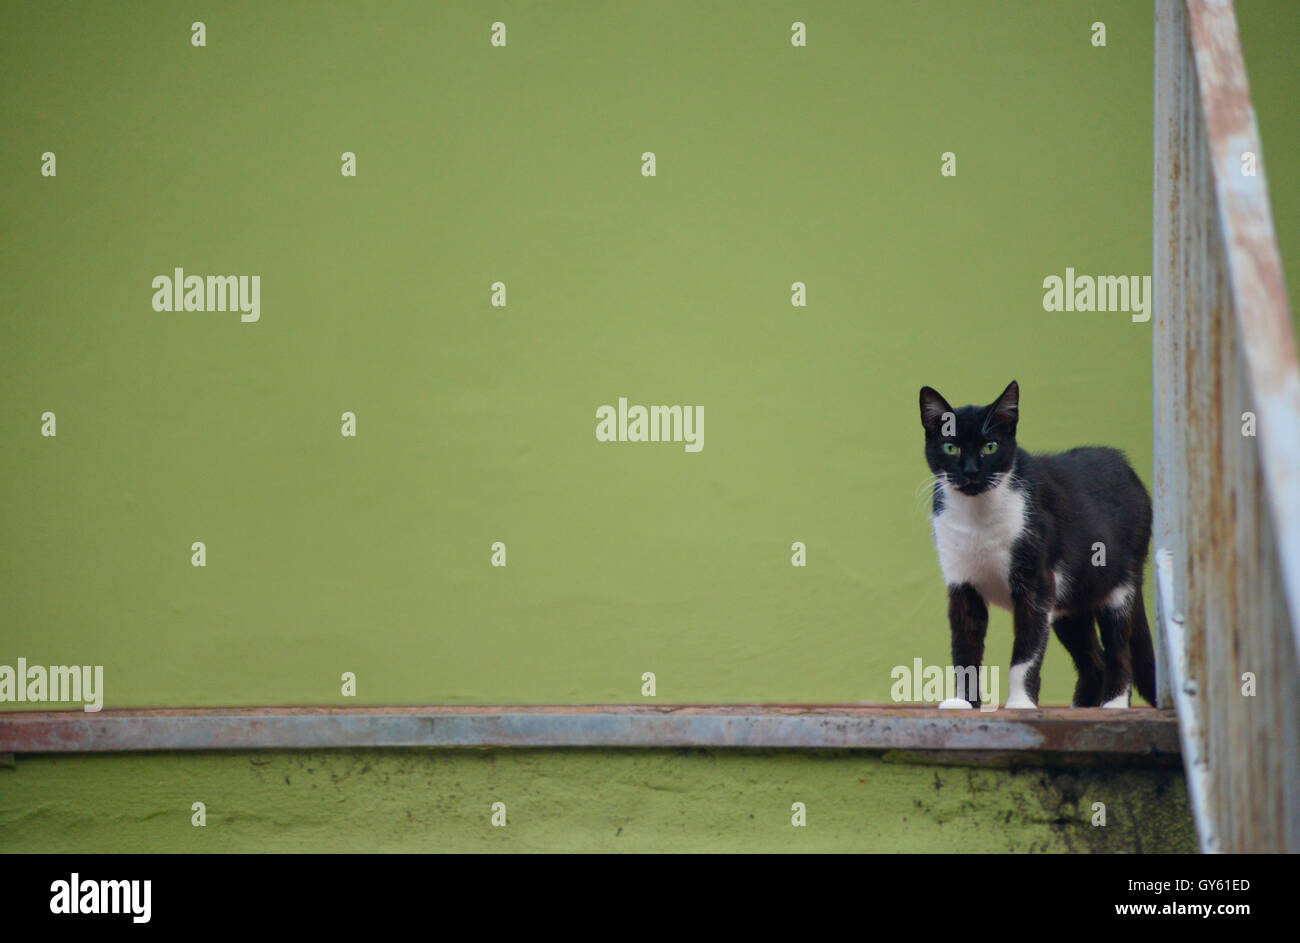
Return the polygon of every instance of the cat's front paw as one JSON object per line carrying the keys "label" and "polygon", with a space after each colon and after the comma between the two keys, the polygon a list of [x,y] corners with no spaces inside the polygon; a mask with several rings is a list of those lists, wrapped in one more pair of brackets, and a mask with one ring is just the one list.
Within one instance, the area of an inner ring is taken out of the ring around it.
{"label": "cat's front paw", "polygon": [[938,706],[939,709],[972,709],[973,705],[967,700],[960,698],[949,698],[941,702]]}
{"label": "cat's front paw", "polygon": [[1009,709],[1036,709],[1038,705],[1026,695],[1014,695],[1008,698],[1005,707]]}

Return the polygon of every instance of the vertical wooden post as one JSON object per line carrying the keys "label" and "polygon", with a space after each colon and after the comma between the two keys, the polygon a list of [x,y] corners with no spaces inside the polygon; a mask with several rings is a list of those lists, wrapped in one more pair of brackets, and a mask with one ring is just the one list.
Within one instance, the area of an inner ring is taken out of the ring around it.
{"label": "vertical wooden post", "polygon": [[1164,652],[1161,698],[1171,695],[1179,711],[1190,792],[1204,851],[1300,851],[1300,445],[1300,371],[1270,209],[1262,155],[1231,0],[1158,0],[1156,8],[1154,250],[1154,392],[1157,609]]}

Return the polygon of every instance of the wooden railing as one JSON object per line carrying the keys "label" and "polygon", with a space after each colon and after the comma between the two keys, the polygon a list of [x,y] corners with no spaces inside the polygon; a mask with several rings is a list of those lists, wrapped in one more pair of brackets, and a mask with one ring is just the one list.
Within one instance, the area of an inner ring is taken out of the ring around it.
{"label": "wooden railing", "polygon": [[1162,706],[1177,706],[1192,804],[1203,851],[1300,851],[1300,371],[1281,261],[1274,231],[1259,137],[1231,0],[1157,0],[1155,38],[1154,359],[1156,617],[1163,635],[1160,692]]}

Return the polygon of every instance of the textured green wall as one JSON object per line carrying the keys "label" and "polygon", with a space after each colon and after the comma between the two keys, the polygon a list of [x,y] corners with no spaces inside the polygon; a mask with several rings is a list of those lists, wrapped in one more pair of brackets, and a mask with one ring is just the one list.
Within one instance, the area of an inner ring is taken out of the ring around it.
{"label": "textured green wall", "polygon": [[[639,701],[641,673],[656,671],[661,701],[888,701],[893,665],[948,661],[944,592],[918,487],[926,477],[915,391],[930,382],[958,400],[993,398],[1013,376],[1022,382],[1025,443],[1040,448],[1109,442],[1149,468],[1150,330],[1125,314],[1044,313],[1041,279],[1062,272],[1149,273],[1151,16],[1142,4],[873,4],[501,4],[417,4],[223,4],[205,12],[208,47],[191,48],[188,25],[201,14],[169,4],[5,4],[1,200],[23,234],[6,253],[0,355],[4,663],[104,664],[107,705],[340,703],[340,673],[356,672],[361,703]],[[706,447],[598,443],[594,410],[624,394],[637,403],[701,404],[706,412]],[[152,278],[177,266],[195,274],[260,274],[262,317],[152,311]],[[1048,656],[1045,699],[1068,702],[1072,668],[1057,648]],[[1009,657],[1009,618],[996,615],[989,655]],[[809,47],[790,46],[792,20],[809,22]],[[1092,19],[1109,22],[1108,47],[1090,46]],[[507,48],[488,45],[493,19],[509,24]],[[509,307],[491,308],[489,285],[507,282]],[[57,412],[58,438],[39,435],[42,411]],[[342,411],[357,412],[358,438],[340,436]],[[39,176],[43,151],[57,152],[58,177]],[[808,308],[790,306],[794,280],[808,283]],[[339,175],[341,152],[357,153],[358,177]],[[208,567],[190,567],[194,540],[207,542]],[[808,544],[808,567],[790,566],[794,540]],[[495,540],[507,543],[508,567],[489,566]],[[641,177],[644,150],[658,154],[658,177]],[[958,176],[940,176],[942,152],[957,153]]]}
{"label": "textured green wall", "polygon": [[[888,700],[891,666],[947,661],[944,593],[929,536],[915,390],[930,382],[958,401],[991,399],[1014,375],[1024,390],[1022,439],[1033,448],[1108,442],[1150,468],[1150,328],[1119,314],[1044,313],[1040,281],[1053,272],[1150,272],[1151,14],[1145,3],[1080,4],[648,4],[503,4],[511,45],[489,47],[486,15],[469,4],[223,5],[207,15],[208,48],[189,46],[190,13],[165,4],[6,4],[0,14],[3,215],[12,229],[0,281],[0,535],[2,663],[104,664],[108,706],[340,702],[339,674],[354,671],[363,703],[638,701],[641,672],[656,671],[661,700]],[[1245,5],[1265,132],[1285,143],[1269,152],[1288,253],[1294,254],[1296,131],[1283,95],[1294,92],[1295,5]],[[594,409],[619,398],[705,407],[706,448],[597,443]],[[257,273],[263,277],[262,317],[152,311],[150,279],[179,265],[194,273]],[[1046,702],[1068,702],[1073,668],[1054,644],[1043,677]],[[1009,617],[994,614],[989,657],[1008,658]],[[809,48],[789,46],[789,21],[809,20]],[[489,307],[489,284],[507,282],[509,308]],[[808,283],[809,308],[790,307],[791,281]],[[341,411],[358,413],[358,438],[338,434]],[[656,150],[660,175],[643,179],[638,156]],[[357,178],[339,176],[341,151],[358,153]],[[957,153],[958,177],[939,176],[939,153]],[[38,434],[43,410],[57,412],[58,438]],[[1088,43],[1093,19],[1108,23],[1108,47]],[[208,567],[190,567],[192,541],[207,542]],[[58,177],[39,176],[43,151],[58,153]],[[488,565],[494,540],[508,544],[508,567]],[[808,567],[790,566],[792,541],[808,544]]]}
{"label": "textured green wall", "polygon": [[[1181,775],[1178,770],[999,770],[905,764],[849,753],[812,754],[680,751],[348,751],[286,754],[232,753],[179,756],[19,758],[16,771],[0,768],[0,848],[13,851],[629,851],[1189,852],[1197,849]],[[791,826],[791,805],[798,800],[807,806],[806,827]],[[191,805],[200,800],[207,806],[207,826],[193,827]],[[506,827],[489,824],[494,802],[506,804]],[[1106,804],[1106,826],[1091,825],[1095,801]]]}
{"label": "textured green wall", "polygon": [[[1039,283],[1069,265],[1084,273],[1150,272],[1151,12],[1148,3],[566,3],[544,7],[506,0],[489,11],[468,3],[224,4],[199,11],[164,3],[6,3],[0,10],[0,211],[7,233],[0,267],[0,663],[104,664],[107,706],[339,702],[340,672],[357,672],[360,703],[637,701],[642,671],[657,672],[660,700],[887,700],[892,665],[948,660],[943,593],[926,522],[914,391],[929,382],[958,400],[989,399],[1014,375],[1024,388],[1023,441],[1035,449],[1101,442],[1125,448],[1145,477],[1150,465],[1150,330],[1120,314],[1046,314]],[[1032,774],[897,767],[870,758],[492,753],[292,755],[27,759],[0,775],[0,847],[23,847],[231,847],[465,847],[605,847],[620,826],[645,846],[756,847],[773,840],[937,849],[1088,845]],[[1294,273],[1300,249],[1300,133],[1293,118],[1300,5],[1252,0],[1239,5],[1284,255]],[[706,449],[597,444],[593,410],[626,394],[636,402],[704,405]],[[150,279],[180,264],[192,273],[262,275],[262,318],[152,312]],[[478,813],[488,786],[526,797],[507,837],[480,833]],[[1105,788],[1184,802],[1168,774],[1096,774]],[[810,830],[791,839],[783,811],[796,784],[824,791]],[[1055,644],[1044,667],[1044,701],[1068,701],[1072,671]],[[207,832],[190,831],[185,808],[207,782],[219,797]],[[1187,832],[1184,828],[1105,831],[1131,849]],[[989,657],[1006,660],[1010,620],[994,614]],[[430,838],[403,833],[402,817],[424,809]],[[491,20],[508,22],[508,49],[488,47]],[[809,22],[809,48],[789,47],[792,20]],[[490,282],[509,284],[509,308],[488,306]],[[359,438],[339,437],[341,411],[358,412]],[[488,567],[491,541],[508,543],[509,567]],[[189,46],[189,22],[206,20],[208,48]],[[37,434],[43,410],[59,414],[56,440]],[[793,280],[808,282],[809,308],[789,306]],[[809,567],[789,566],[791,541],[808,543]],[[207,541],[209,566],[189,566],[191,541]],[[342,151],[358,153],[359,177],[338,175]],[[641,151],[658,153],[658,177],[639,176]],[[940,152],[957,152],[958,177],[939,176]],[[58,178],[38,175],[43,151],[58,153]],[[1107,48],[1087,43],[1092,21],[1108,24]],[[338,820],[317,802],[348,789]],[[435,828],[434,801],[457,813]]]}

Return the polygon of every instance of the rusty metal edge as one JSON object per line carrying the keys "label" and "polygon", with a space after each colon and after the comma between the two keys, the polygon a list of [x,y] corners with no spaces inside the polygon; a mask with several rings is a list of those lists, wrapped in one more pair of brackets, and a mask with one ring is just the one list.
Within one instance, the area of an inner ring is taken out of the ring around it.
{"label": "rusty metal edge", "polygon": [[1173,712],[1139,708],[1126,711],[1056,708],[1022,711],[961,712],[879,706],[693,705],[644,707],[639,705],[352,708],[243,708],[12,712],[0,713],[0,752],[33,753],[402,747],[674,747],[987,751],[1043,751],[1051,753],[1174,756],[1180,754],[1176,719]]}

